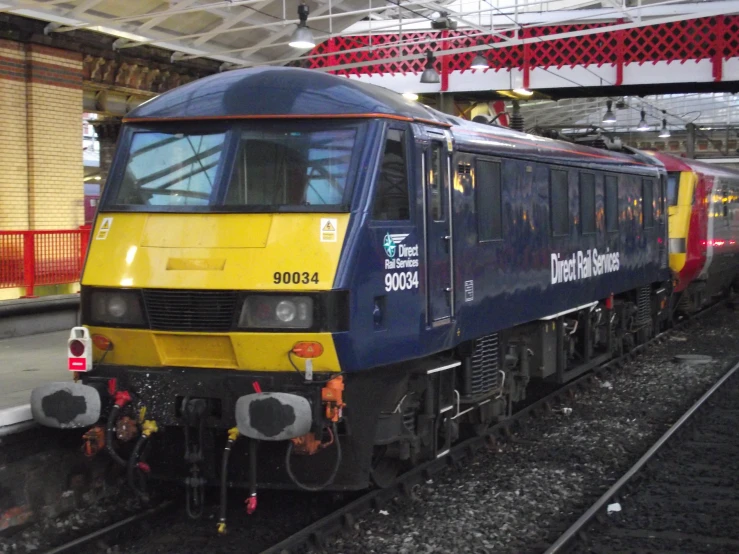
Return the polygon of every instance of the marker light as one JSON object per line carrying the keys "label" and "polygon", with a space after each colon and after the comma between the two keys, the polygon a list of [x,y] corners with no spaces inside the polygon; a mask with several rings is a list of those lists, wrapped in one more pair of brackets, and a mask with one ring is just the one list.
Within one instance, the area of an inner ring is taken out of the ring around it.
{"label": "marker light", "polygon": [[111,340],[103,335],[96,334],[91,336],[92,341],[96,348],[103,351],[113,351],[113,344]]}
{"label": "marker light", "polygon": [[304,358],[316,358],[322,355],[324,350],[322,345],[317,342],[298,342],[293,346],[292,351],[297,357]]}

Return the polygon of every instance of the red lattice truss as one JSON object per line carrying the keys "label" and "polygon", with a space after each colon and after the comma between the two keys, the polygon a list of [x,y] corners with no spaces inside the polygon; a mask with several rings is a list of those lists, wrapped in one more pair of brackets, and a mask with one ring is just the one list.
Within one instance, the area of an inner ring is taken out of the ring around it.
{"label": "red lattice truss", "polygon": [[[526,85],[530,68],[555,68],[609,64],[617,68],[617,84],[621,84],[623,64],[632,63],[654,63],[662,61],[681,63],[710,59],[714,64],[714,80],[721,81],[721,60],[739,56],[739,16],[730,15],[704,18],[565,38],[490,49],[486,53],[493,71],[512,68],[523,69]],[[418,73],[423,71],[425,58],[387,62],[383,60],[414,54],[419,55],[427,51],[471,47],[479,43],[493,45],[505,40],[497,36],[474,36],[476,31],[462,32],[438,31],[428,32],[363,36],[334,37],[316,47],[309,55],[325,55],[305,60],[305,67],[320,68],[370,61],[377,62],[368,66],[332,71],[341,75],[392,74]],[[519,36],[524,39],[598,28],[608,24],[539,26],[524,29]],[[443,56],[437,65],[442,74],[442,79],[452,71],[467,71],[476,52]],[[514,39],[516,30],[503,34]]]}

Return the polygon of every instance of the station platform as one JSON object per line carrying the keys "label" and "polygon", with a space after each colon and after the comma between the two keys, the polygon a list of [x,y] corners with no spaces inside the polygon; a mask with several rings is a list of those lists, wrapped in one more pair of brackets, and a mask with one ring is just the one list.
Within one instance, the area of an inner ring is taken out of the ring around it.
{"label": "station platform", "polygon": [[69,336],[69,330],[4,339],[0,340],[0,430],[32,421],[29,402],[31,389],[45,382],[70,380],[71,376],[66,367],[66,346]]}

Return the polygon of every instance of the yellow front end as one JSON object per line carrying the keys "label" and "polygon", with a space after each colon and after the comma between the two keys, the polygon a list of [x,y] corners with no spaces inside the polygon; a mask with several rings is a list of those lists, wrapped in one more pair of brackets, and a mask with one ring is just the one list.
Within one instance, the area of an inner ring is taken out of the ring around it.
{"label": "yellow front end", "polygon": [[692,172],[683,171],[679,173],[679,183],[677,204],[668,208],[669,222],[668,226],[670,243],[670,268],[678,274],[684,267],[686,260],[687,244],[694,192],[697,181],[697,175]]}
{"label": "yellow front end", "polygon": [[[128,289],[157,289],[203,291],[239,291],[292,293],[330,290],[333,285],[350,214],[283,213],[221,214],[101,213],[97,219],[82,280],[83,286]],[[90,334],[107,337],[113,344],[112,350],[104,352],[96,348],[95,358],[98,362],[105,355],[105,364],[151,367],[169,366],[264,371],[295,371],[288,354],[296,343],[303,341],[317,342],[323,346],[323,354],[313,359],[313,371],[338,372],[340,367],[331,333],[307,332],[296,330],[273,332],[234,331],[214,333],[127,328],[122,325],[115,327],[90,326]]]}

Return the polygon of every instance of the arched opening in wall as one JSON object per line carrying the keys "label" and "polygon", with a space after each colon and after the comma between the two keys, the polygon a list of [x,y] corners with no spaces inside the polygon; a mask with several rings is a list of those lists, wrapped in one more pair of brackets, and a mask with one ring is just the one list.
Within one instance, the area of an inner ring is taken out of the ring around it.
{"label": "arched opening in wall", "polygon": [[84,225],[92,225],[102,189],[102,177],[100,162],[101,155],[100,141],[93,122],[100,120],[98,113],[82,112],[82,143],[83,155],[82,159],[84,168],[83,189]]}

